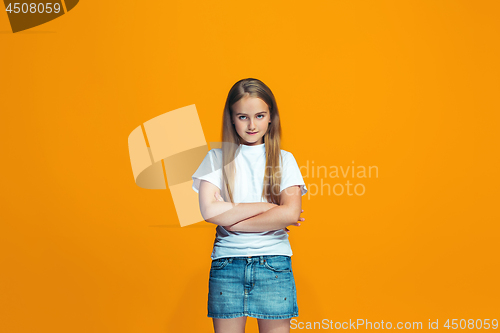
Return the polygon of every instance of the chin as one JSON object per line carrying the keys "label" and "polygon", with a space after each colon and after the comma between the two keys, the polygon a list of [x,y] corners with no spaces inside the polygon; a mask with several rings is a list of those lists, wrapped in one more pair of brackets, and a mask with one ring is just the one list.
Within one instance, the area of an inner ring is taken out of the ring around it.
{"label": "chin", "polygon": [[244,144],[253,144],[257,142],[257,140],[247,140],[243,139],[241,143]]}

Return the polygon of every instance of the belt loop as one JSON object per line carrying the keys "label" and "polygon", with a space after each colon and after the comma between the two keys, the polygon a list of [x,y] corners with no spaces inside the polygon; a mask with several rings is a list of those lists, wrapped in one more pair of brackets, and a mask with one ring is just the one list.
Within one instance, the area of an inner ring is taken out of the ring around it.
{"label": "belt loop", "polygon": [[263,265],[264,263],[264,256],[260,256],[260,265]]}
{"label": "belt loop", "polygon": [[229,263],[232,263],[233,259],[232,257],[230,258],[229,259]]}

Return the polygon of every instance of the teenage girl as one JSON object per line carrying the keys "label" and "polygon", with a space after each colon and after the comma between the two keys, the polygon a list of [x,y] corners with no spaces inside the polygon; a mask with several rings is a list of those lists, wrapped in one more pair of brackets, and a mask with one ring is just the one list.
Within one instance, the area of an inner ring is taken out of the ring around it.
{"label": "teenage girl", "polygon": [[291,261],[292,252],[288,238],[288,226],[301,226],[301,196],[308,192],[294,157],[290,152],[280,149],[281,130],[279,113],[275,98],[270,89],[260,80],[248,78],[238,81],[229,91],[223,114],[222,149],[211,149],[193,176],[193,189],[199,193],[200,212],[206,221],[217,225],[209,279],[208,317],[212,317],[215,333],[244,333],[247,316],[257,318],[260,332],[290,332],[290,318],[298,316],[296,290]]}

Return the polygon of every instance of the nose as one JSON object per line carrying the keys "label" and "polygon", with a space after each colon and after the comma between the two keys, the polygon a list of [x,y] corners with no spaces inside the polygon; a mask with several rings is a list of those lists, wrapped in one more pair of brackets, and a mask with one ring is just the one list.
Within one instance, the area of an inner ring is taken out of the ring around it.
{"label": "nose", "polygon": [[253,131],[255,130],[254,121],[252,118],[250,121],[249,127],[249,131]]}

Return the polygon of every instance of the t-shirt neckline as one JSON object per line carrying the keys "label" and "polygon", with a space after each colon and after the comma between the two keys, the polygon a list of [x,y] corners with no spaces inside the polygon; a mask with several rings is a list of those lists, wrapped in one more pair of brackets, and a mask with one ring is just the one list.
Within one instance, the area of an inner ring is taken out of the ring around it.
{"label": "t-shirt neckline", "polygon": [[258,153],[265,152],[265,143],[258,145],[251,145],[253,146],[248,145],[240,144],[240,148],[241,152],[250,153]]}

